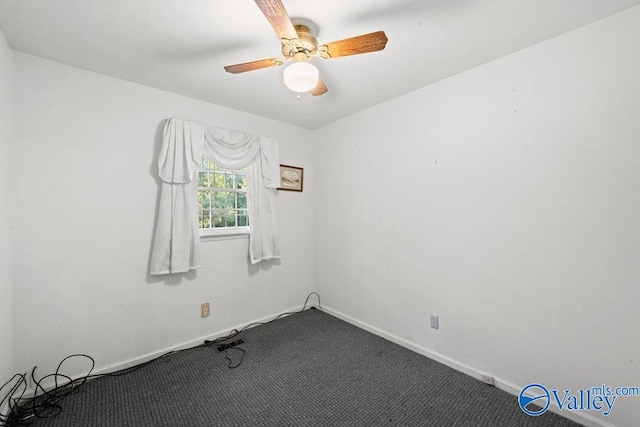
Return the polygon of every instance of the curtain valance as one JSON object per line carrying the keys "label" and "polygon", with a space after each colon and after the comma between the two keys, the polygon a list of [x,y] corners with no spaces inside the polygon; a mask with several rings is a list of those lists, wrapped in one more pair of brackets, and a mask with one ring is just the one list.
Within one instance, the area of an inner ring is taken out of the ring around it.
{"label": "curtain valance", "polygon": [[162,181],[159,210],[152,251],[150,274],[155,275],[180,273],[201,267],[199,248],[199,235],[197,215],[197,184],[194,178],[199,166],[201,155],[222,167],[232,169],[247,168],[247,204],[250,229],[249,251],[251,262],[255,263],[281,257],[277,241],[273,198],[276,189],[280,184],[278,143],[276,139],[196,123],[171,117],[165,126],[162,145],[158,160],[159,175]]}

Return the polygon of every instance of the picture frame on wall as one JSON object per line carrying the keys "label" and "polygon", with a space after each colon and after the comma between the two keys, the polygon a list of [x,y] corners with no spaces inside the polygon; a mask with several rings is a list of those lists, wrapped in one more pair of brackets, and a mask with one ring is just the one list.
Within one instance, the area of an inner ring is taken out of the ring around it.
{"label": "picture frame on wall", "polygon": [[280,170],[281,186],[277,188],[280,190],[303,192],[304,169],[300,167],[280,164]]}

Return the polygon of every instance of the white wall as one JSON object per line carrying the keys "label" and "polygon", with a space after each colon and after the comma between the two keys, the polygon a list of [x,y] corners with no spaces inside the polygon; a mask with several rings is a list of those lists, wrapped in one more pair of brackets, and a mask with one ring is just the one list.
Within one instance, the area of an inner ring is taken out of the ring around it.
{"label": "white wall", "polygon": [[[14,195],[15,217],[15,351],[18,370],[26,371],[36,364],[41,375],[52,372],[63,357],[79,351],[94,356],[99,368],[152,353],[243,325],[251,321],[301,307],[312,286],[313,261],[311,196],[313,192],[310,131],[15,52],[14,56]],[[283,162],[306,167],[307,179],[304,193],[277,194],[278,224],[281,234],[282,260],[251,266],[248,260],[248,239],[208,241],[201,243],[203,268],[187,274],[156,277],[147,274],[159,185],[156,163],[164,121],[172,116],[278,138]],[[210,302],[212,314],[208,319],[200,319],[200,302]],[[67,368],[71,374],[81,371],[81,366]]]}
{"label": "white wall", "polygon": [[11,51],[1,31],[0,32],[0,385],[11,377],[13,370],[12,323],[12,289],[11,232],[12,207],[11,198],[12,191],[11,182],[12,158],[12,60]]}
{"label": "white wall", "polygon": [[[327,307],[425,349],[520,387],[535,381],[556,388],[576,390],[597,385],[640,386],[640,342],[638,338],[640,287],[640,119],[640,6],[417,91],[317,130],[315,150],[316,179],[323,184],[316,190],[316,284]],[[635,425],[640,417],[640,398],[620,398],[607,421],[623,427]],[[440,330],[429,329],[429,314],[440,315]]]}

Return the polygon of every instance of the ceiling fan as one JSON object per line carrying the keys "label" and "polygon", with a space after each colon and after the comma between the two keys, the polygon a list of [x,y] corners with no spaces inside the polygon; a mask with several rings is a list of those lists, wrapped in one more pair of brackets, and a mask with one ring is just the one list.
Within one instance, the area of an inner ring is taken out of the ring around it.
{"label": "ceiling fan", "polygon": [[315,37],[317,33],[317,28],[313,22],[303,19],[295,19],[293,23],[285,9],[281,0],[254,0],[281,40],[283,58],[271,58],[227,66],[224,67],[225,71],[235,74],[281,65],[286,62],[293,61],[284,71],[284,77],[285,85],[292,90],[299,93],[310,91],[314,97],[328,92],[328,88],[319,76],[318,70],[307,61],[317,56],[327,59],[379,51],[384,49],[388,40],[383,30],[350,38],[319,45]]}

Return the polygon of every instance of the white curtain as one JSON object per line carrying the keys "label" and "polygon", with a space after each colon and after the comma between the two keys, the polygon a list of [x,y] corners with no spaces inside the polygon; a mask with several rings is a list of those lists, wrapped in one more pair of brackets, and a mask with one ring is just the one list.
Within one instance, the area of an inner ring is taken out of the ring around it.
{"label": "white curtain", "polygon": [[232,169],[247,168],[247,204],[250,229],[249,254],[252,263],[279,258],[280,254],[275,227],[274,196],[276,188],[280,186],[278,142],[274,139],[200,124],[171,117],[165,126],[162,145],[158,161],[159,175],[162,181],[158,217],[152,250],[150,274],[156,275],[180,273],[201,267],[199,248],[199,235],[197,213],[197,184],[194,178],[202,155],[222,167]]}

